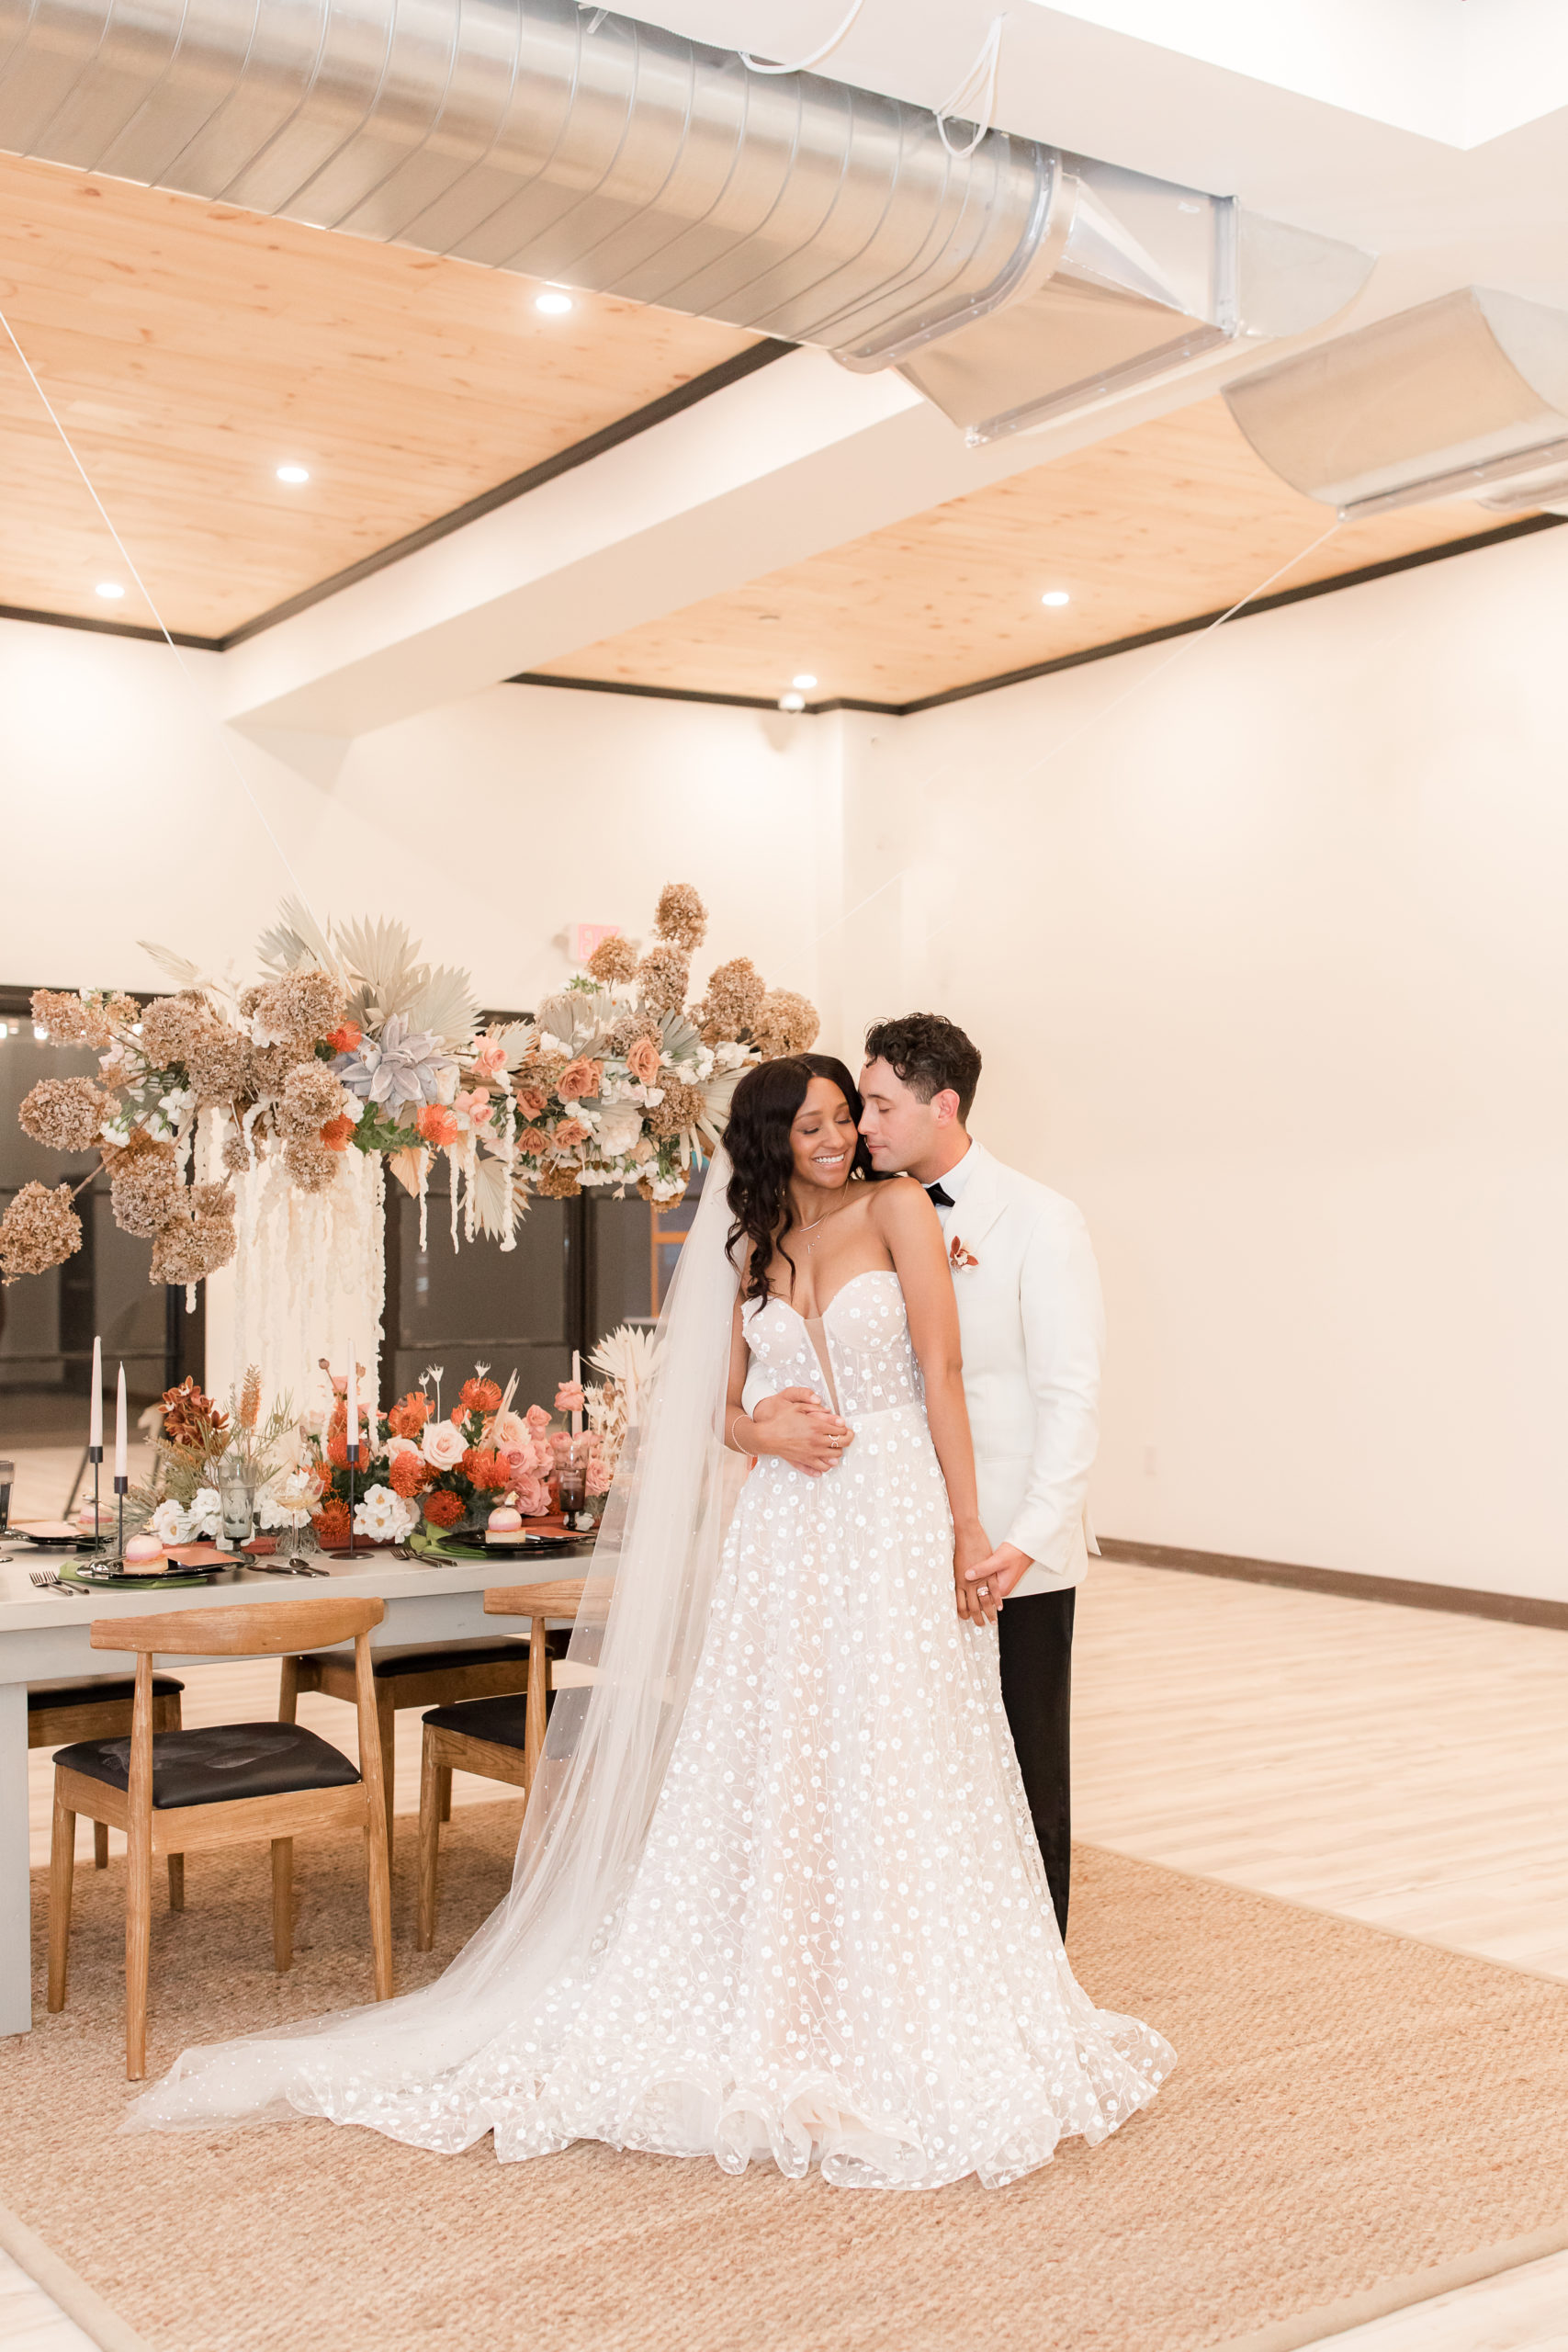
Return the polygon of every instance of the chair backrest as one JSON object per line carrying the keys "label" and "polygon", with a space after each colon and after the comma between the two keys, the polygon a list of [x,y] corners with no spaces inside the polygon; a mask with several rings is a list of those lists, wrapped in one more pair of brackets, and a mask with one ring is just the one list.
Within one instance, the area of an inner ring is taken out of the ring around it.
{"label": "chair backrest", "polygon": [[483,1606],[486,1613],[537,1617],[575,1618],[579,1613],[588,1579],[584,1577],[486,1590]]}
{"label": "chair backrest", "polygon": [[176,1611],[151,1616],[94,1620],[89,1632],[92,1648],[174,1656],[250,1656],[286,1655],[327,1646],[367,1633],[385,1619],[385,1605],[380,1599],[345,1596]]}

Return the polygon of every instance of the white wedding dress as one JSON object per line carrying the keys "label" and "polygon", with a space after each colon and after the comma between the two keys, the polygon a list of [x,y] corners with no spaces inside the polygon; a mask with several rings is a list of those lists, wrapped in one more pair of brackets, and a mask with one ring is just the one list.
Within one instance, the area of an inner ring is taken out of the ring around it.
{"label": "white wedding dress", "polygon": [[368,2126],[419,2148],[457,2152],[491,2132],[502,2160],[544,2154],[583,2138],[667,2155],[711,2154],[729,2173],[756,2157],[849,2188],[932,2188],[971,2174],[996,2187],[1046,2163],[1064,2135],[1099,2143],[1150,2100],[1174,2060],[1159,2035],[1134,2018],[1097,2010],[1071,1974],[1058,1933],[1000,1700],[995,1633],[962,1623],[953,1606],[951,1522],[897,1275],[860,1273],[832,1299],[820,1326],[831,1385],[805,1322],[778,1298],[744,1309],[752,1368],[747,1393],[806,1384],[836,1403],[856,1433],[840,1468],[815,1479],[772,1458],[754,1466],[727,1527],[689,1691],[645,1828],[614,1907],[560,1963],[543,1964],[503,2023],[494,2004],[457,2064],[441,2064],[458,2030],[450,2003],[410,2035],[394,2026],[440,1989],[305,2034],[194,2053],[138,2103],[135,2124],[158,2128],[290,2109]]}

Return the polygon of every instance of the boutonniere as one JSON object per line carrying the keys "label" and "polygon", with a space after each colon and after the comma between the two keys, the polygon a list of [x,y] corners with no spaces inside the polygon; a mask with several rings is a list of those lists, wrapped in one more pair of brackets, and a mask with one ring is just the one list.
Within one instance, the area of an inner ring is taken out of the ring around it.
{"label": "boutonniere", "polygon": [[952,1238],[948,1252],[950,1267],[954,1273],[963,1269],[976,1267],[979,1262],[976,1255],[967,1250],[956,1233]]}

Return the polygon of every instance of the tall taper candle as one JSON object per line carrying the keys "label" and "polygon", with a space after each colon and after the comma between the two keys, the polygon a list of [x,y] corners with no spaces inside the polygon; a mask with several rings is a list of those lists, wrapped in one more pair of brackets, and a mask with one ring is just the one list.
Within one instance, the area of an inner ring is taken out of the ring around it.
{"label": "tall taper candle", "polygon": [[117,1393],[117,1407],[115,1464],[114,1475],[117,1480],[125,1479],[128,1471],[127,1450],[127,1402],[124,1369],[122,1362],[118,1368]]}
{"label": "tall taper candle", "polygon": [[89,1448],[96,1447],[101,1452],[103,1441],[102,1378],[101,1337],[95,1336],[91,1379],[89,1432]]}
{"label": "tall taper candle", "polygon": [[[572,1381],[574,1385],[581,1386],[581,1374],[580,1351],[574,1349],[572,1352]],[[583,1415],[575,1409],[570,1418],[572,1436],[579,1436],[582,1433]]]}

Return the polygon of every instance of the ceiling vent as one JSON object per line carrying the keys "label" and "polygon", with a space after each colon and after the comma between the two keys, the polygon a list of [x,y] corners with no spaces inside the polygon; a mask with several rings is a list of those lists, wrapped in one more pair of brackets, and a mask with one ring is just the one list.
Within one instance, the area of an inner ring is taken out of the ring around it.
{"label": "ceiling vent", "polygon": [[1354,249],[1245,216],[1234,203],[1085,161],[995,130],[955,150],[930,111],[808,74],[756,75],[739,55],[568,0],[0,0],[0,149],[694,315],[827,350],[854,368],[898,366],[976,440],[1015,430],[1172,368],[1235,335],[1292,334],[1321,322],[1359,290],[1371,262]]}
{"label": "ceiling vent", "polygon": [[1224,395],[1239,427],[1261,457],[1285,481],[1348,519],[1451,498],[1479,499],[1500,512],[1520,512],[1568,497],[1568,314],[1496,291],[1468,287],[1231,381]]}

